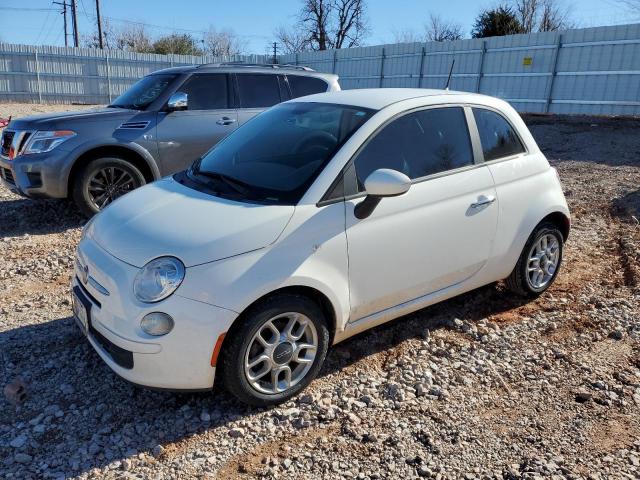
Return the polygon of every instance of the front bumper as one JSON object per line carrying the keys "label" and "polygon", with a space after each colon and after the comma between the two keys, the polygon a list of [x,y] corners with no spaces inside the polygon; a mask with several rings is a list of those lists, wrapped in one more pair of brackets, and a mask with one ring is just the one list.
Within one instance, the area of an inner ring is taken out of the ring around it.
{"label": "front bumper", "polygon": [[0,156],[0,180],[4,186],[13,192],[26,197],[35,198],[67,198],[67,181],[68,169],[66,163],[68,159],[69,152],[57,148],[49,152],[40,154],[20,155],[11,160],[4,156]]}
{"label": "front bumper", "polygon": [[[153,388],[173,390],[207,390],[213,387],[216,369],[211,364],[212,354],[218,337],[226,331],[237,316],[235,312],[179,296],[179,290],[168,298],[155,304],[143,304],[134,298],[130,287],[138,269],[123,262],[110,255],[91,240],[83,239],[79,245],[78,256],[80,263],[88,268],[87,282],[80,281],[84,276],[77,261],[75,274],[72,285],[81,289],[91,303],[88,334],[88,340],[105,363],[118,375],[135,384]],[[169,334],[159,337],[150,336],[140,329],[140,321],[145,314],[155,311],[165,312],[174,318],[175,327]]]}

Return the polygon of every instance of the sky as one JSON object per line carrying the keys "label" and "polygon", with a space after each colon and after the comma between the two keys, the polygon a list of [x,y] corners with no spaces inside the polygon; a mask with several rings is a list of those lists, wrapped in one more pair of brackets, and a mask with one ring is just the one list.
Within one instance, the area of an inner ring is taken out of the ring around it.
{"label": "sky", "polygon": [[[243,39],[247,53],[265,54],[275,39],[273,34],[278,25],[293,25],[301,0],[184,0],[177,2],[173,0],[100,0],[101,13],[116,29],[131,21],[145,23],[147,31],[155,36],[175,31],[192,33],[196,38],[202,38],[202,32],[213,26],[218,29],[230,29]],[[444,1],[426,0],[367,0],[370,33],[364,42],[369,45],[393,43],[395,33],[408,30],[421,33],[424,29],[424,23],[432,12],[462,25],[465,36],[469,37],[475,17],[483,7],[495,5],[498,0],[448,0]],[[0,14],[1,18],[0,41],[34,45],[64,45],[63,24],[60,6],[52,4],[52,0],[0,0]],[[640,22],[640,7],[636,14],[625,8],[621,0],[560,0],[567,8],[571,8],[573,18],[582,27]],[[77,0],[80,34],[88,34],[95,30],[95,0]]]}

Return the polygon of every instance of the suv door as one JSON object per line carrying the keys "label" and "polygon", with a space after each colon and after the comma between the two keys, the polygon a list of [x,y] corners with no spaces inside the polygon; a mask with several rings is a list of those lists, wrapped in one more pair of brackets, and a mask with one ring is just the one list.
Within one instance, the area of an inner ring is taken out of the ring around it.
{"label": "suv door", "polygon": [[274,74],[246,73],[239,73],[235,75],[238,94],[239,109],[238,114],[239,124],[241,125],[262,111],[276,104],[290,99],[284,82],[282,76]]}
{"label": "suv door", "polygon": [[238,115],[235,108],[230,108],[230,86],[229,75],[220,73],[204,73],[191,75],[176,91],[187,93],[188,104],[187,111],[158,112],[157,139],[162,174],[166,175],[184,169],[227,135],[237,128]]}
{"label": "suv door", "polygon": [[[345,189],[351,175],[354,190],[364,193],[363,183],[369,174],[378,168],[389,168],[405,173],[413,180],[410,190],[402,196],[383,199],[371,215],[361,221],[354,216],[354,208],[363,198],[346,200],[346,227],[349,257],[349,275],[352,321],[414,299],[469,279],[479,271],[488,260],[497,224],[498,213],[494,183],[488,168],[475,160],[464,107],[440,107],[424,109],[405,114],[389,123],[376,133],[356,156],[352,165],[345,173]],[[483,205],[473,205],[485,201]]]}

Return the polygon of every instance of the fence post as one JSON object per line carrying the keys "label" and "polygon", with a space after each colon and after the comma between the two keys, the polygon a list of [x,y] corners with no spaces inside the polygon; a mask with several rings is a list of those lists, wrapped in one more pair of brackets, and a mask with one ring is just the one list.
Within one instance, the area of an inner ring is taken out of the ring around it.
{"label": "fence post", "polygon": [[42,103],[42,92],[40,74],[40,70],[38,52],[38,47],[35,47],[35,66],[36,68],[37,86],[39,103]]}
{"label": "fence post", "polygon": [[476,90],[475,88],[476,93],[480,93],[480,88],[481,78],[483,74],[484,56],[485,58],[486,48],[486,40],[482,40],[482,46],[480,60],[479,71],[476,80]]}
{"label": "fence post", "polygon": [[380,78],[379,87],[381,88],[383,87],[384,73],[385,53],[385,47],[383,47],[382,50],[381,63],[380,74]]}
{"label": "fence post", "polygon": [[298,57],[299,59],[299,54],[297,51],[295,54],[295,64],[296,66],[300,63],[297,62],[299,62]]}
{"label": "fence post", "polygon": [[556,47],[554,51],[554,54],[552,66],[551,77],[546,97],[545,108],[544,112],[547,113],[549,112],[552,98],[552,94],[554,82],[557,72],[557,66],[559,51],[562,46],[562,34],[558,34],[557,39]]}
{"label": "fence post", "polygon": [[106,76],[107,80],[108,96],[109,103],[111,103],[112,99],[111,85],[110,64],[109,59],[108,50],[104,50],[105,54],[106,66]]}
{"label": "fence post", "polygon": [[334,75],[336,71],[337,57],[337,49],[335,49],[333,55],[332,68],[332,72]]}
{"label": "fence post", "polygon": [[424,45],[423,45],[421,49],[421,55],[420,66],[418,84],[418,88],[422,88],[422,83],[424,76],[424,64],[426,56],[426,49]]}

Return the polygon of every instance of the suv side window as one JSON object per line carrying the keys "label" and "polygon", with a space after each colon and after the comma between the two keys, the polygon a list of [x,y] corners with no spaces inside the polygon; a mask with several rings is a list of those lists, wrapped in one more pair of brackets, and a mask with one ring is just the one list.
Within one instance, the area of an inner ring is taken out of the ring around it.
{"label": "suv side window", "polygon": [[241,108],[264,108],[269,107],[281,102],[280,93],[280,89],[277,75],[269,74],[237,74],[240,102]]}
{"label": "suv side window", "polygon": [[188,97],[188,110],[203,110],[228,109],[228,83],[226,74],[196,74],[189,77],[186,81],[178,90],[187,93]]}
{"label": "suv side window", "polygon": [[312,77],[293,75],[289,74],[287,77],[292,93],[292,98],[296,98],[317,93],[326,92],[328,87],[327,83],[318,78]]}
{"label": "suv side window", "polygon": [[473,108],[473,112],[480,138],[485,161],[489,161],[514,155],[525,152],[525,150],[519,138],[510,124],[502,115],[490,110],[479,108]]}
{"label": "suv side window", "polygon": [[472,148],[463,107],[445,107],[421,110],[401,116],[387,125],[373,137],[355,159],[356,174],[358,182],[358,191],[364,191],[364,181],[375,169],[386,168],[402,172],[412,179],[416,179],[430,175],[471,165],[474,161]]}

